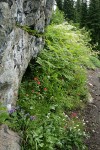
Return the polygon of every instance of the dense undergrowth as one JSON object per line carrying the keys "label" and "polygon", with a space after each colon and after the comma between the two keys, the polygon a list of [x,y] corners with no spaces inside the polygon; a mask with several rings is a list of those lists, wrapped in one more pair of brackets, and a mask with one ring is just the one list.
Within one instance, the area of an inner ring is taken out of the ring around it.
{"label": "dense undergrowth", "polygon": [[87,35],[85,32],[84,36],[79,30],[67,23],[59,25],[51,25],[47,28],[46,35],[46,41],[45,48],[41,52],[37,58],[35,63],[29,65],[31,71],[29,76],[24,77],[24,78],[19,91],[19,99],[17,103],[17,110],[10,114],[10,122],[9,126],[20,134],[22,138],[22,149],[25,150],[59,150],[74,150],[72,149],[81,150],[86,150],[83,140],[86,135],[84,129],[84,122],[81,120],[80,122],[80,115],[78,112],[79,108],[84,106],[84,102],[86,101],[87,92],[86,81],[86,72],[85,68],[93,65],[92,64],[89,58],[91,53],[90,49],[88,45]]}
{"label": "dense undergrowth", "polygon": [[84,144],[84,140],[87,136],[84,129],[84,121],[82,120],[78,110],[84,107],[84,103],[86,102],[87,98],[87,94],[88,92],[86,84],[87,80],[86,75],[86,68],[90,67],[94,68],[94,66],[90,60],[91,53],[91,49],[88,43],[89,38],[87,33],[83,30],[79,30],[75,27],[67,23],[57,25],[53,25],[48,26],[45,36],[46,38],[46,43],[44,48],[39,55],[36,60],[29,64],[29,70],[24,77],[20,87],[19,93],[19,97],[16,108],[9,110],[10,115],[6,121],[10,128],[18,132],[21,137],[21,149],[24,150],[88,150]]}

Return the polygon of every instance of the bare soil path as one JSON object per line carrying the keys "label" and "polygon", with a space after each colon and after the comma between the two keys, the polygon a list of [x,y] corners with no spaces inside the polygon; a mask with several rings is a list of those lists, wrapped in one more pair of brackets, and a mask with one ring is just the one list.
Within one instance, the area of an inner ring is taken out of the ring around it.
{"label": "bare soil path", "polygon": [[86,131],[89,132],[90,136],[90,138],[86,140],[86,145],[87,145],[89,150],[100,150],[100,69],[95,69],[97,70],[89,70],[88,73],[88,84],[91,95],[93,99],[93,101],[87,105],[84,111],[85,120],[87,128]]}

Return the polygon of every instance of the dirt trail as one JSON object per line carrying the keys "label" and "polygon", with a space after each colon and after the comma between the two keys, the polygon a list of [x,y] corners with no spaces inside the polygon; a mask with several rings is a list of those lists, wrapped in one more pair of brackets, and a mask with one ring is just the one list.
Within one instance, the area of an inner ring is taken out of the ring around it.
{"label": "dirt trail", "polygon": [[87,145],[89,150],[100,150],[100,69],[96,69],[95,71],[93,70],[89,70],[88,73],[88,83],[90,92],[93,99],[93,101],[87,105],[84,111],[84,114],[87,128],[87,132],[89,132],[90,136],[90,138],[86,140],[86,145]]}

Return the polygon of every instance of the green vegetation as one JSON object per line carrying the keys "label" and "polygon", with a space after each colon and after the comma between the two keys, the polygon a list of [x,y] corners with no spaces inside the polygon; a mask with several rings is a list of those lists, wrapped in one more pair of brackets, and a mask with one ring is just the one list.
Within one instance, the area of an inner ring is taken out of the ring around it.
{"label": "green vegetation", "polygon": [[66,19],[73,20],[74,16],[74,1],[72,0],[64,0],[63,5],[63,9],[65,16]]}
{"label": "green vegetation", "polygon": [[7,114],[6,109],[4,106],[2,106],[1,102],[0,104],[0,125],[4,123],[5,123],[6,119],[8,119],[9,115]]}
{"label": "green vegetation", "polygon": [[19,93],[19,97],[16,108],[9,111],[9,116],[6,122],[9,126],[13,130],[18,132],[21,137],[21,149],[24,150],[66,150],[71,150],[75,149],[80,150],[88,150],[84,144],[84,140],[87,136],[84,130],[84,122],[81,118],[81,115],[78,110],[81,108],[83,108],[87,98],[86,75],[86,67],[93,67],[93,65],[89,58],[91,55],[91,49],[88,43],[89,39],[88,38],[88,34],[83,30],[77,30],[77,28],[71,25],[66,22],[66,23],[58,25],[50,25],[47,29],[45,34],[46,40],[45,48],[39,55],[35,61],[36,61],[33,65],[31,62],[29,68],[30,72],[24,76],[23,81],[20,87]]}
{"label": "green vegetation", "polygon": [[100,68],[100,59],[99,61],[98,57],[94,56],[91,56],[90,59],[94,65],[95,67]]}
{"label": "green vegetation", "polygon": [[23,26],[19,24],[16,25],[16,26],[22,29],[27,32],[31,35],[38,37],[45,37],[44,34],[45,33],[39,33],[38,31],[31,29],[29,26],[25,25],[27,26]]}
{"label": "green vegetation", "polygon": [[96,48],[100,51],[100,0],[90,0],[90,2],[87,19],[88,19],[87,24],[87,25],[91,32],[92,42],[93,44],[97,44]]}
{"label": "green vegetation", "polygon": [[[19,96],[16,108],[10,109],[9,105],[9,116],[6,112],[5,108],[0,105],[0,108],[2,111],[0,115],[0,124],[5,123],[12,129],[17,132],[18,132],[21,138],[21,149],[24,150],[74,150],[87,150],[87,148],[84,144],[84,138],[87,138],[87,134],[85,132],[85,123],[79,111],[80,109],[84,108],[88,96],[88,92],[86,82],[86,68],[94,68],[100,66],[100,63],[96,57],[92,56],[91,48],[89,42],[90,41],[88,33],[84,29],[80,30],[66,22],[62,23],[64,19],[63,14],[57,10],[53,15],[52,21],[50,26],[46,29],[45,38],[45,46],[35,61],[35,63],[31,62],[29,66],[28,71],[24,76],[19,91]],[[36,35],[38,33],[26,26],[18,26],[32,35]],[[58,18],[61,18],[60,23]]]}
{"label": "green vegetation", "polygon": [[96,46],[94,50],[100,51],[100,0],[88,0],[90,1],[84,0],[76,0],[78,1],[70,0],[56,0],[58,8],[62,11],[63,11],[65,16],[66,20],[71,20],[75,23],[78,23],[80,27],[80,28],[84,27],[91,32],[91,40],[92,38],[91,42],[93,46],[94,45],[96,44]]}
{"label": "green vegetation", "polygon": [[[64,22],[64,15],[62,11],[60,11],[57,7],[56,11],[53,12],[51,20],[51,24],[58,24],[56,25],[61,24]],[[59,18],[60,18],[60,19],[59,20]]]}

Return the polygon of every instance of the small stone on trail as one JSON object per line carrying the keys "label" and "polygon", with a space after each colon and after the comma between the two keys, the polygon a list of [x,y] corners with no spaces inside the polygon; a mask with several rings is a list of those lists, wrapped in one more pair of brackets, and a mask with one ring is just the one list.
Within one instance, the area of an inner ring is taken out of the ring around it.
{"label": "small stone on trail", "polygon": [[90,86],[93,87],[93,84],[89,83]]}
{"label": "small stone on trail", "polygon": [[89,103],[93,103],[93,98],[89,92],[88,94],[88,101]]}

